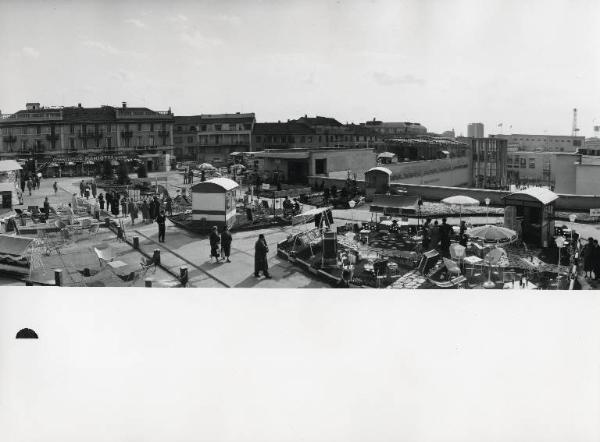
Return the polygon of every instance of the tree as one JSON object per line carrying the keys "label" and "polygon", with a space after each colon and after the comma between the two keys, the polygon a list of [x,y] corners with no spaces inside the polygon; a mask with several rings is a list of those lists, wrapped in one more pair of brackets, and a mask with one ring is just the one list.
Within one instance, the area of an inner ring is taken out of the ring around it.
{"label": "tree", "polygon": [[124,161],[120,161],[119,164],[117,174],[117,183],[121,185],[124,185],[129,184],[130,180],[128,175],[129,173],[127,165]]}
{"label": "tree", "polygon": [[104,179],[111,179],[114,177],[113,174],[112,165],[110,160],[106,159],[105,159],[102,164],[102,168],[101,177]]}
{"label": "tree", "polygon": [[147,178],[148,176],[146,165],[145,165],[143,161],[138,168],[137,170],[137,174],[138,178]]}

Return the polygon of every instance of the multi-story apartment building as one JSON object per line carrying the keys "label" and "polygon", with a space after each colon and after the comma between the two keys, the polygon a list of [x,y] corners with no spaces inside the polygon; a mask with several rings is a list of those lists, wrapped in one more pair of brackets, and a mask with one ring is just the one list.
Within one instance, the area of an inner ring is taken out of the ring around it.
{"label": "multi-story apartment building", "polygon": [[367,121],[364,125],[376,131],[381,137],[385,139],[389,138],[408,137],[422,136],[427,134],[427,129],[419,123],[411,122],[385,122],[374,119],[371,121]]}
{"label": "multi-story apartment building", "polygon": [[7,115],[2,115],[0,122],[0,159],[32,159],[40,166],[51,164],[66,168],[69,166],[82,172],[85,165],[98,164],[105,159],[137,159],[144,162],[149,170],[164,170],[169,165],[173,147],[173,114],[169,111],[156,111],[143,107],[130,107],[124,102],[121,107],[104,106],[92,108],[83,107],[80,103],[77,107],[43,107],[38,103],[26,103],[26,109]]}
{"label": "multi-story apartment building", "polygon": [[200,115],[195,116],[175,116],[174,119],[173,141],[174,149],[174,154],[178,160],[196,160],[196,157],[199,153],[200,147],[198,133]]}
{"label": "multi-story apartment building", "polygon": [[483,138],[484,136],[484,124],[482,123],[469,123],[467,129],[467,136],[471,138]]}
{"label": "multi-story apartment building", "polygon": [[507,187],[507,140],[498,138],[464,138],[460,140],[470,143],[470,148],[472,155],[472,182],[475,187],[480,188],[500,189]]}
{"label": "multi-story apartment building", "polygon": [[253,127],[255,123],[255,113],[218,114],[214,115],[205,114],[201,115],[198,134],[199,138],[200,154],[203,158],[198,157],[197,159],[219,164],[228,161],[230,154],[237,151],[249,151],[251,148],[251,138]]}
{"label": "multi-story apartment building", "polygon": [[176,152],[182,154],[181,159],[185,159],[213,163],[217,165],[227,162],[231,153],[238,151],[250,151],[252,133],[255,122],[255,113],[242,114],[238,112],[234,114],[202,114],[197,116],[177,117],[175,123],[174,139]]}
{"label": "multi-story apartment building", "polygon": [[314,129],[304,124],[299,123],[295,121],[280,122],[280,121],[275,123],[255,123],[252,138],[252,151],[261,151],[267,149],[278,149],[301,148],[320,147],[319,137]]}
{"label": "multi-story apartment building", "polygon": [[528,134],[512,134],[510,135],[496,134],[489,137],[506,139],[509,147],[514,148],[519,151],[536,152],[575,152],[584,146],[585,137],[581,136],[540,135]]}

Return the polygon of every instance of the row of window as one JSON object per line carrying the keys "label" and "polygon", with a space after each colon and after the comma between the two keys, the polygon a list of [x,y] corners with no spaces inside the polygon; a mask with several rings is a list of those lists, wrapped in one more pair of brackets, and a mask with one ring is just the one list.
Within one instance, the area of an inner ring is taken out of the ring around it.
{"label": "row of window", "polygon": [[[105,138],[99,138],[92,140],[83,140],[76,138],[68,138],[67,142],[70,149],[75,149],[79,148],[84,149],[89,148],[112,147],[113,141],[111,137],[107,137]],[[156,142],[155,137],[151,136],[145,140],[142,136],[133,138],[133,143],[126,139],[122,144],[126,147],[134,147],[155,146]],[[34,147],[38,149],[52,148],[52,143],[41,140],[21,140],[20,146],[22,150],[27,150],[31,147]],[[55,143],[54,148],[59,147]]]}
{"label": "row of window", "polygon": [[[313,136],[261,136],[257,135],[255,138],[257,143],[293,143],[297,142],[302,143],[313,143]],[[330,142],[337,141],[361,141],[361,136],[345,135],[325,135],[316,137],[314,138],[320,143],[330,141]],[[373,137],[362,136],[362,141],[373,141]]]}
{"label": "row of window", "polygon": [[248,131],[252,130],[252,124],[248,123],[241,124],[227,123],[225,124],[218,124],[210,125],[206,124],[197,126],[193,125],[188,127],[180,125],[176,126],[176,131],[181,132],[185,130],[192,132],[200,131],[204,132],[209,131]]}
{"label": "row of window", "polygon": [[[507,157],[507,168],[526,168],[529,163],[529,168],[536,169],[536,158],[529,158],[529,162],[527,162],[527,158],[519,157]],[[549,166],[549,162],[546,162],[545,165]]]}
{"label": "row of window", "polygon": [[[39,126],[19,127],[12,128],[6,127],[2,128],[2,135],[38,135],[44,133],[50,133],[54,130],[55,133],[59,133],[59,127],[46,126],[38,125]],[[148,131],[153,132],[156,130],[167,130],[166,122],[160,125],[152,123],[147,124],[139,123],[137,124],[125,124],[117,125],[115,130],[117,131],[121,130],[130,131],[137,127],[137,132]],[[112,131],[113,127],[111,124],[103,125],[98,124],[92,125],[84,125],[68,125],[68,131],[70,134],[74,134],[78,132],[94,132],[96,133],[104,131],[108,133]]]}

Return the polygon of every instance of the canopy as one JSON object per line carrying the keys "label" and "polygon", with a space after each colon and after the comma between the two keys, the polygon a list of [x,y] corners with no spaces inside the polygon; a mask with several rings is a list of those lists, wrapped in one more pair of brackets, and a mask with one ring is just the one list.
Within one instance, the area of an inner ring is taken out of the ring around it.
{"label": "canopy", "polygon": [[417,196],[397,195],[375,195],[373,201],[370,206],[370,212],[381,212],[403,214],[416,214],[418,198]]}
{"label": "canopy", "polygon": [[303,224],[310,222],[318,215],[321,215],[331,210],[333,208],[330,206],[328,207],[324,207],[312,209],[294,216],[292,218],[292,225]]}
{"label": "canopy", "polygon": [[4,160],[0,161],[0,172],[5,172],[10,171],[21,170],[22,168],[20,164],[17,161],[13,160]]}
{"label": "canopy", "polygon": [[378,158],[394,158],[396,155],[394,153],[390,152],[384,152],[380,154],[379,153]]}
{"label": "canopy", "polygon": [[76,164],[74,162],[70,161],[66,164],[69,166],[73,166]]}
{"label": "canopy", "polygon": [[238,183],[228,178],[218,177],[220,178],[215,178],[202,182],[200,182],[192,186],[191,191],[197,193],[224,193],[239,187]]}
{"label": "canopy", "polygon": [[508,195],[503,197],[503,198],[507,204],[523,202],[537,202],[542,204],[547,205],[559,198],[557,194],[548,189],[540,187],[530,187],[525,189]]}
{"label": "canopy", "polygon": [[384,167],[374,167],[365,172],[366,173],[374,172],[376,171],[383,172],[389,175],[392,175],[392,172],[388,169]]}

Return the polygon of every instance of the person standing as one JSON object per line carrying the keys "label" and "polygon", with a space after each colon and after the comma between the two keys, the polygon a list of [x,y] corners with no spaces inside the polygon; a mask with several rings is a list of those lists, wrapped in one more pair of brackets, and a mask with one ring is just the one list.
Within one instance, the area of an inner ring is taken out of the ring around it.
{"label": "person standing", "polygon": [[32,187],[32,183],[30,179],[28,179],[27,182],[27,187],[29,194],[30,197],[32,193],[31,194]]}
{"label": "person standing", "polygon": [[268,270],[268,265],[267,254],[269,250],[264,234],[260,234],[255,244],[255,266],[254,277],[260,277],[260,271],[262,271],[266,279],[270,279],[271,277]]}
{"label": "person standing", "polygon": [[433,227],[431,228],[430,243],[430,248],[433,249],[437,249],[440,241],[440,231],[438,223],[437,219],[436,221],[435,219]]}
{"label": "person standing", "polygon": [[600,280],[600,246],[598,242],[599,241],[595,239],[593,240],[592,263],[592,268],[594,275],[594,280]]}
{"label": "person standing", "polygon": [[47,195],[44,200],[43,206],[46,217],[49,217],[50,211],[50,206],[49,201]]}
{"label": "person standing", "polygon": [[115,194],[112,199],[111,212],[114,216],[118,217],[119,215],[120,208],[118,207],[120,206],[119,195],[117,194]]}
{"label": "person standing", "polygon": [[98,201],[100,208],[100,210],[104,210],[104,197],[102,193],[101,192],[98,196]]}
{"label": "person standing", "polygon": [[183,184],[187,184],[188,182],[188,170],[187,167],[184,171],[183,176]]}
{"label": "person standing", "polygon": [[210,257],[211,263],[213,257],[215,258],[217,263],[219,262],[219,245],[221,240],[217,230],[217,226],[213,226],[209,237],[211,250]]}
{"label": "person standing", "polygon": [[85,188],[84,182],[82,179],[79,185],[80,189],[80,196],[82,197],[84,196],[84,192]]}
{"label": "person standing", "polygon": [[149,214],[149,209],[148,204],[146,199],[142,200],[141,209],[143,221],[144,225],[145,224],[148,222]]}
{"label": "person standing", "polygon": [[167,196],[166,201],[166,213],[170,216],[172,216],[173,213],[172,208],[172,200],[170,196]]}
{"label": "person standing", "polygon": [[110,191],[107,191],[106,194],[106,211],[110,213],[111,211],[112,199],[112,195]]}
{"label": "person standing", "polygon": [[221,235],[221,244],[223,255],[228,263],[230,263],[230,254],[231,250],[232,236],[227,225],[225,225],[223,231]]}
{"label": "person standing", "polygon": [[587,244],[585,244],[582,250],[583,264],[584,266],[585,278],[591,278],[593,269],[593,255],[594,251],[593,247],[593,239],[591,236],[588,240]]}
{"label": "person standing", "polygon": [[58,186],[56,180],[53,184],[53,188],[55,196],[57,194]]}
{"label": "person standing", "polygon": [[158,225],[158,238],[159,242],[165,242],[166,224],[166,217],[164,211],[162,211],[156,216],[156,221]]}
{"label": "person standing", "polygon": [[453,232],[453,228],[447,223],[447,218],[442,218],[442,224],[440,228],[441,248],[442,256],[446,257],[450,257],[449,249],[450,245],[450,237]]}
{"label": "person standing", "polygon": [[89,201],[90,193],[90,189],[86,184],[84,191],[84,195],[87,201],[88,199]]}
{"label": "person standing", "polygon": [[91,186],[91,190],[93,198],[96,198],[97,192],[97,186],[95,182],[96,181],[92,181]]}
{"label": "person standing", "polygon": [[431,239],[431,232],[430,227],[431,219],[427,218],[423,226],[422,231],[422,244],[423,252],[425,252],[429,250]]}
{"label": "person standing", "polygon": [[121,208],[122,214],[125,218],[127,216],[128,212],[128,198],[124,196],[121,201]]}
{"label": "person standing", "polygon": [[128,202],[128,206],[127,209],[131,219],[132,223],[133,226],[135,222],[136,217],[137,219],[138,213],[137,206],[131,197]]}
{"label": "person standing", "polygon": [[25,179],[22,178],[21,181],[21,190],[24,194],[25,191],[26,183]]}

